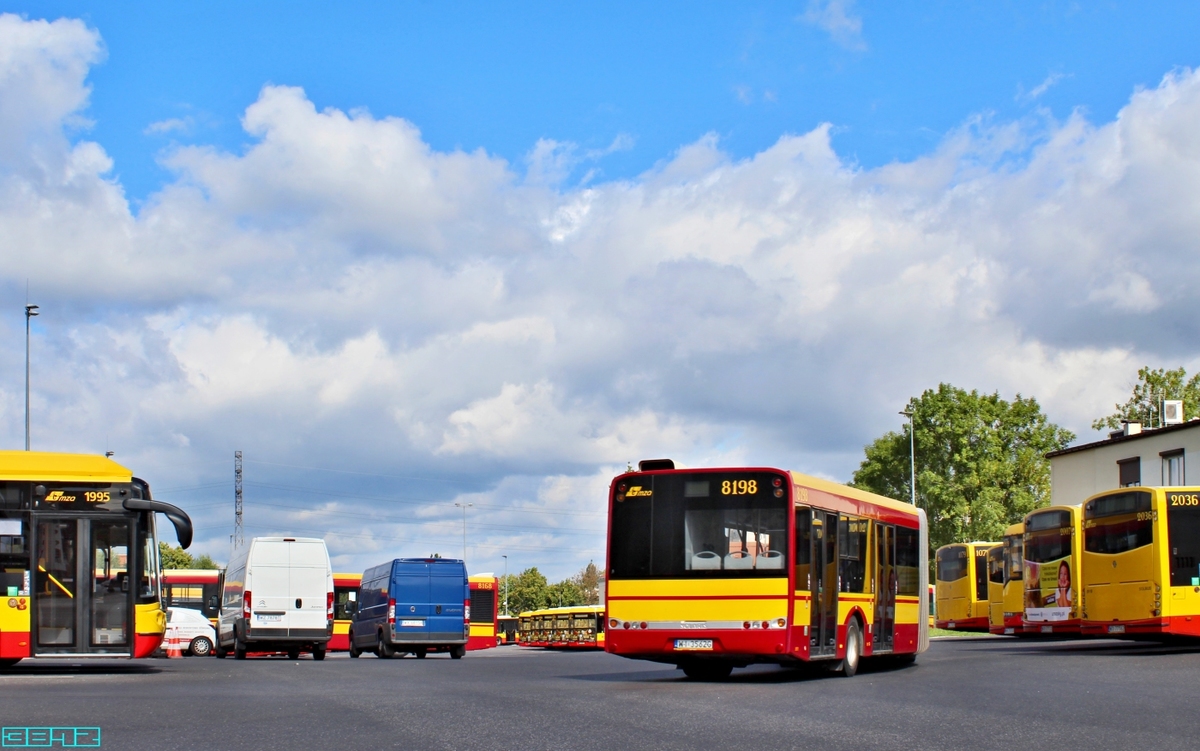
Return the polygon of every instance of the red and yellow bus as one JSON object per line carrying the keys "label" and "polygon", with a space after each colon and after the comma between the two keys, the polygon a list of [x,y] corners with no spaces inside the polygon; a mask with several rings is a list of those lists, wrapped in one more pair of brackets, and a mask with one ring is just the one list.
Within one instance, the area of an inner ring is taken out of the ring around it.
{"label": "red and yellow bus", "polygon": [[1200,487],[1130,487],[1095,495],[1083,504],[1082,630],[1087,634],[1130,637],[1200,637]]}
{"label": "red and yellow bus", "polygon": [[818,661],[854,675],[862,657],[887,656],[910,662],[928,646],[927,527],[924,512],[910,505],[806,475],[772,468],[723,468],[676,470],[670,460],[641,461],[639,471],[616,476],[610,487],[607,562],[607,608],[606,651],[627,657],[676,664],[691,679],[722,679],[734,668],[760,662],[787,664]]}
{"label": "red and yellow bus", "polygon": [[327,651],[349,651],[349,632],[353,615],[348,603],[357,601],[357,595],[361,581],[362,573],[334,573],[334,627],[333,634],[327,645]]}
{"label": "red and yellow bus", "polygon": [[1076,595],[1079,590],[1082,538],[1082,508],[1075,506],[1053,506],[1031,512],[1025,517],[1023,540],[1024,573],[1023,577],[1024,605],[1022,624],[1027,634],[1080,634],[1081,620]]}
{"label": "red and yellow bus", "polygon": [[164,514],[173,522],[181,548],[189,547],[192,536],[191,520],[180,508],[152,499],[148,483],[132,476],[131,471],[103,456],[0,450],[0,564],[6,595],[0,608],[0,667],[9,667],[26,657],[82,658],[93,657],[146,657],[158,648],[165,630],[166,616],[161,601],[155,512]]}
{"label": "red and yellow bus", "polygon": [[223,571],[216,569],[164,569],[162,573],[162,595],[164,607],[178,607],[196,610],[205,615],[215,626],[220,610],[220,597],[223,580]]}
{"label": "red and yellow bus", "polygon": [[1005,531],[1002,546],[1003,583],[998,604],[989,597],[992,610],[989,629],[991,633],[1001,635],[1023,635],[1026,631],[1023,622],[1025,596],[1023,570],[1024,523],[1022,522],[1009,526]]}
{"label": "red and yellow bus", "polygon": [[989,632],[994,633],[1002,632],[1004,621],[1005,550],[1005,545],[1001,543],[989,549],[987,556],[988,628]]}
{"label": "red and yellow bus", "polygon": [[498,604],[498,579],[493,573],[487,573],[468,577],[470,596],[470,623],[467,650],[475,650],[493,648],[499,645],[497,624]]}
{"label": "red and yellow bus", "polygon": [[988,551],[1000,544],[993,542],[968,542],[943,546],[936,551],[936,627],[944,629],[966,631],[989,631]]}

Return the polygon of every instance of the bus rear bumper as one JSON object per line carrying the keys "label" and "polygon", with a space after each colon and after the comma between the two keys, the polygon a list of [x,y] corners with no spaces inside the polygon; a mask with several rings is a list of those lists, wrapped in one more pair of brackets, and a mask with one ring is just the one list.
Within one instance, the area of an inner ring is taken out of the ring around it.
{"label": "bus rear bumper", "polygon": [[604,647],[606,651],[623,656],[672,663],[716,657],[747,663],[759,661],[792,661],[787,652],[787,631],[783,629],[730,631],[704,630],[634,630],[608,631]]}
{"label": "bus rear bumper", "polygon": [[1088,621],[1082,622],[1081,633],[1091,636],[1111,636],[1115,637],[1139,635],[1163,635],[1174,634],[1196,636],[1200,637],[1200,618],[1184,617],[1173,617],[1171,618],[1158,618],[1129,621],[1108,622]]}
{"label": "bus rear bumper", "polygon": [[990,622],[987,616],[975,617],[943,621],[935,620],[935,627],[948,630],[971,631],[978,631],[987,632],[990,627]]}

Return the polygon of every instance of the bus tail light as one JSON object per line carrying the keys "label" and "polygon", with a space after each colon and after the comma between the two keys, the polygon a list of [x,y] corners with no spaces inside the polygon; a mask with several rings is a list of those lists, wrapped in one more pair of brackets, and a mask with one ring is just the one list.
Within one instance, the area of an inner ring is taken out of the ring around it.
{"label": "bus tail light", "polygon": [[610,628],[615,628],[619,627],[619,621],[616,619],[610,619],[608,624]]}
{"label": "bus tail light", "polygon": [[249,620],[251,616],[251,606],[252,596],[250,591],[245,591],[243,597],[242,618]]}
{"label": "bus tail light", "polygon": [[396,601],[393,599],[389,599],[387,615],[389,625],[394,625],[395,621]]}

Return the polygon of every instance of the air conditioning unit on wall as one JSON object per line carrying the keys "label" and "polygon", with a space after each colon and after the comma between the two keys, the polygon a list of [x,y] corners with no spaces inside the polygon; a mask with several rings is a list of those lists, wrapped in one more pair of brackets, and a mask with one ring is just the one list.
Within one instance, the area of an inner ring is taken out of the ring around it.
{"label": "air conditioning unit on wall", "polygon": [[1163,424],[1167,425],[1180,424],[1184,422],[1183,400],[1163,400]]}

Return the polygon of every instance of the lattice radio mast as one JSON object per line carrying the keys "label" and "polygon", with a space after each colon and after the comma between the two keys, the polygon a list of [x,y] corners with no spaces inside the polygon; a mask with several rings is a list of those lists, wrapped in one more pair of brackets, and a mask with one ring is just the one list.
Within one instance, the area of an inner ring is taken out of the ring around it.
{"label": "lattice radio mast", "polygon": [[242,453],[239,449],[234,454],[235,510],[235,528],[233,538],[233,546],[235,550],[241,547],[243,543],[243,481]]}

